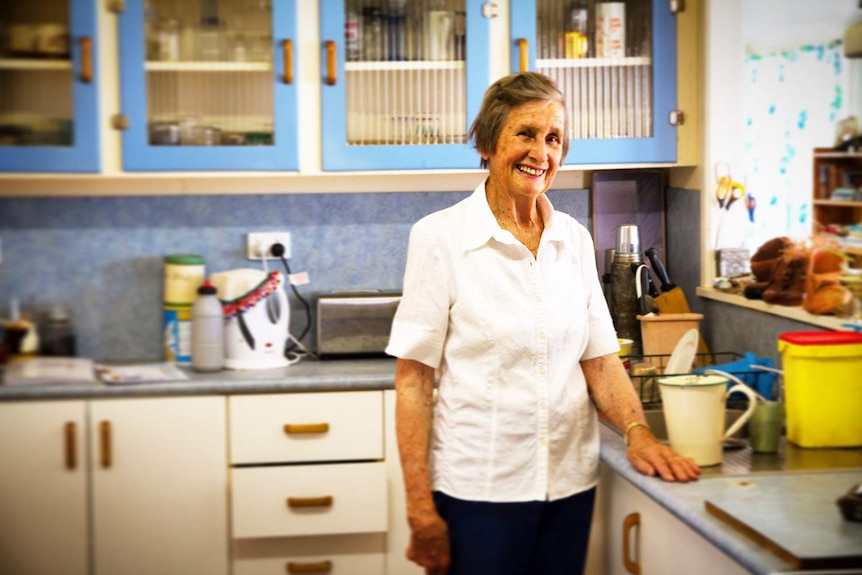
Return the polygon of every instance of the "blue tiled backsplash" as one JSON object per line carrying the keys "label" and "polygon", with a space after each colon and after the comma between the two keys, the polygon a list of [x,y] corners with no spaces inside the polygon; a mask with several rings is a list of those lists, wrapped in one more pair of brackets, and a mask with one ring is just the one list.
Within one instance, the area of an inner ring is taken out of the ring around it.
{"label": "blue tiled backsplash", "polygon": [[[342,289],[369,289],[400,290],[410,227],[417,219],[466,197],[467,193],[411,193],[152,197],[133,197],[0,199],[0,238],[3,258],[0,267],[0,317],[7,317],[10,299],[18,298],[23,308],[38,312],[56,301],[71,307],[80,355],[100,360],[130,361],[162,359],[162,318],[163,256],[174,253],[198,253],[206,259],[208,273],[243,267],[259,268],[261,263],[245,260],[245,233],[259,231],[290,231],[292,243],[290,265],[293,272],[307,271],[312,281],[298,290],[313,307],[317,294]],[[589,190],[560,191],[547,194],[556,208],[572,215],[591,230]],[[298,336],[307,321],[300,303],[291,293],[291,333]],[[314,347],[314,328],[304,342]]]}

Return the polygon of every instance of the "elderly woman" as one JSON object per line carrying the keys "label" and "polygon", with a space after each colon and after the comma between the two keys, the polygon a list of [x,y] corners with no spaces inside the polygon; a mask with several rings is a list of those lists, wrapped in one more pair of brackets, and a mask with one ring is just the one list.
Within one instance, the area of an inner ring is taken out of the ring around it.
{"label": "elderly woman", "polygon": [[[617,354],[620,347],[599,282],[590,232],[567,214],[555,211],[545,194],[568,150],[567,115],[562,94],[552,81],[539,73],[525,72],[502,78],[489,88],[469,134],[489,175],[469,197],[414,224],[410,236],[402,300],[395,318],[387,352],[396,357],[397,435],[405,482],[408,521],[412,534],[407,556],[433,575],[573,575],[583,571],[598,475],[599,441],[596,406],[625,435],[630,463],[641,472],[671,481],[692,481],[700,475],[697,465],[658,442],[644,423],[643,410]],[[439,370],[439,388],[434,396],[435,376]]]}

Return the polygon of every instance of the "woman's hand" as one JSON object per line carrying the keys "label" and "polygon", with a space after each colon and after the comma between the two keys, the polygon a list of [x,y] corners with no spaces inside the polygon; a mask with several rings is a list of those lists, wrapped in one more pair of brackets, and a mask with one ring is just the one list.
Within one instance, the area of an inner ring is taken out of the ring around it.
{"label": "woman's hand", "polygon": [[408,559],[423,567],[428,575],[444,575],[448,572],[450,563],[450,554],[448,528],[444,520],[436,513],[427,514],[420,518],[411,518],[409,521],[411,529],[411,538],[406,555]]}
{"label": "woman's hand", "polygon": [[666,481],[672,482],[676,481],[685,482],[699,479],[700,469],[692,458],[679,455],[666,445],[659,442],[647,428],[638,426],[632,429],[630,435],[630,442],[627,452],[627,457],[634,468],[641,473],[650,476],[658,475]]}

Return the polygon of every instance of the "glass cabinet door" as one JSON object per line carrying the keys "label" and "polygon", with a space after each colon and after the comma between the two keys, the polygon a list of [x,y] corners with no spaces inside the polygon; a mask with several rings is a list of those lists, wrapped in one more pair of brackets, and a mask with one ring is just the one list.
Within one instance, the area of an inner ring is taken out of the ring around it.
{"label": "glass cabinet door", "polygon": [[98,95],[96,55],[97,51],[95,3],[88,0],[31,0],[0,2],[0,171],[76,172],[99,172],[99,142],[97,124]]}
{"label": "glass cabinet door", "polygon": [[566,164],[596,164],[644,162],[676,162],[676,129],[670,124],[669,117],[676,104],[676,21],[666,2],[647,0],[627,0],[623,2],[608,2],[597,0],[536,0],[532,2],[511,2],[512,71],[528,69],[545,73],[556,81],[567,98],[570,123],[570,148]]}
{"label": "glass cabinet door", "polygon": [[321,0],[320,13],[322,48],[322,133],[324,170],[457,168],[478,168],[480,157],[467,143],[467,131],[481,104],[481,98],[490,80],[487,18],[482,15],[482,2],[475,0]]}
{"label": "glass cabinet door", "polygon": [[120,18],[121,82],[122,109],[129,121],[123,136],[123,165],[127,170],[294,170],[298,168],[294,40],[296,24],[295,0],[128,0]]}

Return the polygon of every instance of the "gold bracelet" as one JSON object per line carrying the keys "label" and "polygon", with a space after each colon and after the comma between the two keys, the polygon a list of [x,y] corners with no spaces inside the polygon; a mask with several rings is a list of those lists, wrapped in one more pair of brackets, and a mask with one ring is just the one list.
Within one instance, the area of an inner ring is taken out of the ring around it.
{"label": "gold bracelet", "polygon": [[645,423],[638,421],[634,421],[629,423],[625,429],[624,434],[624,441],[626,446],[630,445],[629,444],[629,437],[630,433],[635,427],[642,426],[649,430],[649,426]]}

